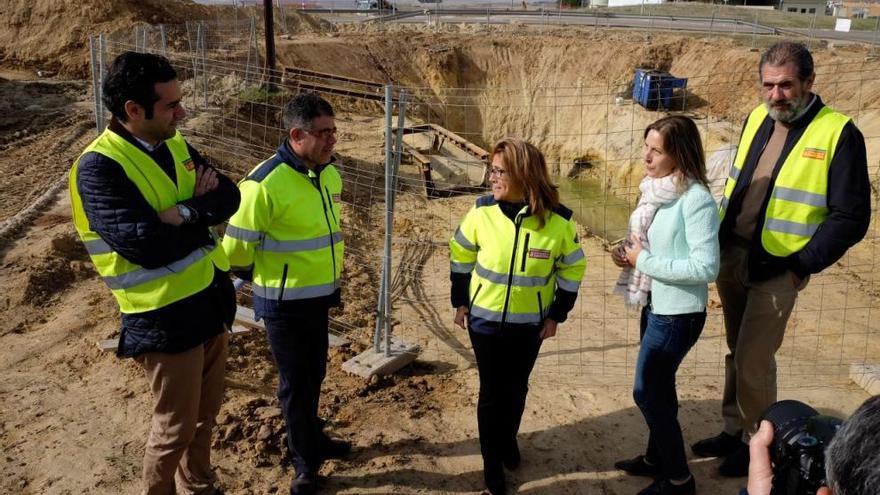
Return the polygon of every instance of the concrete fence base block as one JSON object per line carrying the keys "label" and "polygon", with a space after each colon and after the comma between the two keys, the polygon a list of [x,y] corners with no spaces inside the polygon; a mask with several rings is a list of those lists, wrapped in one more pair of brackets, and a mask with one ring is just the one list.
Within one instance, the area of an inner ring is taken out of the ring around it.
{"label": "concrete fence base block", "polygon": [[[234,335],[240,333],[248,332],[254,329],[265,331],[265,326],[263,321],[258,321],[254,319],[254,311],[250,308],[238,305],[237,312],[230,333]],[[98,348],[103,352],[115,352],[118,347],[118,339],[109,339],[98,341]],[[344,338],[331,333],[329,336],[329,345],[332,347],[340,347],[348,344],[348,341]]]}
{"label": "concrete fence base block", "polygon": [[344,371],[366,378],[388,375],[394,373],[416,359],[420,350],[418,345],[408,343],[393,336],[390,340],[390,351],[387,357],[383,348],[377,354],[372,347],[344,363],[342,367]]}
{"label": "concrete fence base block", "polygon": [[850,367],[850,378],[858,385],[871,395],[880,395],[880,364],[855,364]]}

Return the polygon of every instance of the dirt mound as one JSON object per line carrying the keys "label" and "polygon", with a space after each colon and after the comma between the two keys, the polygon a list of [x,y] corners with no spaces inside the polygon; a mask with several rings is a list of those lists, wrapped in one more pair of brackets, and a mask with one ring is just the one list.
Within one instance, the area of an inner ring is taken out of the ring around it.
{"label": "dirt mound", "polygon": [[0,29],[0,63],[49,69],[70,76],[85,77],[89,60],[88,36],[100,33],[111,33],[129,29],[137,23],[166,24],[182,23],[188,19],[207,18],[212,11],[209,7],[198,5],[190,0],[8,0],[0,3],[0,18],[7,19]]}
{"label": "dirt mound", "polygon": [[336,26],[327,20],[296,11],[292,12],[285,11],[285,25],[281,26],[282,32],[288,35],[299,34],[316,34],[334,32],[336,31]]}
{"label": "dirt mound", "polygon": [[[289,463],[286,431],[277,399],[272,396],[277,382],[277,373],[264,334],[254,332],[231,340],[229,359],[227,363],[230,388],[248,390],[242,394],[232,393],[219,416],[215,432],[214,447],[231,453],[258,468]],[[383,417],[389,408],[402,417],[416,419],[431,414],[439,414],[443,397],[452,386],[448,375],[438,374],[435,368],[427,363],[416,362],[394,375],[367,380],[345,373],[341,369],[342,363],[363,351],[364,345],[358,343],[330,349],[327,366],[328,376],[322,393],[320,415],[327,419],[327,427],[338,435],[344,435],[351,425],[361,422],[372,413]],[[335,469],[331,462],[325,469]]]}
{"label": "dirt mound", "polygon": [[59,294],[76,282],[90,277],[96,274],[83,245],[73,233],[65,233],[51,239],[49,252],[34,256],[33,263],[28,264],[25,289],[23,293],[22,302],[35,307],[42,307],[47,305]]}

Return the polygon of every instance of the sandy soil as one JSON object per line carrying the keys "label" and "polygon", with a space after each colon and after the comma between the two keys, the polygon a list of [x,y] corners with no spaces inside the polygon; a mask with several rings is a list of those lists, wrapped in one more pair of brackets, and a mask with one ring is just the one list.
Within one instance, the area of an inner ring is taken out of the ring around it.
{"label": "sandy soil", "polygon": [[[72,227],[66,193],[50,194],[92,134],[87,82],[28,81],[28,72],[11,66],[0,73],[0,168],[8,178],[0,188],[0,288],[0,482],[0,494],[136,493],[150,406],[150,394],[136,364],[99,351],[96,342],[116,335],[119,310],[93,268]],[[612,190],[626,190],[640,173],[633,159],[641,127],[658,114],[591,100],[614,97],[634,65],[651,65],[693,78],[692,112],[706,132],[707,149],[721,148],[736,137],[739,119],[754,103],[753,67],[758,56],[732,41],[658,36],[651,43],[624,33],[526,32],[458,28],[438,31],[345,27],[331,30],[303,20],[302,35],[278,44],[283,63],[410,86],[421,102],[413,107],[411,120],[438,123],[483,145],[506,133],[524,134],[542,145],[562,173],[574,158],[589,153],[604,165],[594,173]],[[423,346],[418,361],[393,376],[367,381],[342,372],[341,363],[365,349],[371,341],[382,238],[382,113],[378,104],[335,98],[340,136],[339,152],[346,184],[344,219],[348,248],[345,269],[345,308],[334,314],[333,330],[351,343],[331,351],[321,409],[332,433],[355,443],[352,458],[327,463],[322,470],[325,493],[479,493],[482,484],[475,412],[478,380],[466,334],[452,326],[448,301],[448,238],[474,196],[426,201],[415,167],[403,164],[395,219],[393,296],[396,335]],[[617,273],[608,257],[606,243],[582,230],[588,268],[578,305],[558,337],[545,343],[535,372],[521,434],[524,463],[509,479],[518,494],[633,494],[647,482],[612,470],[613,461],[643,450],[646,429],[628,391],[639,335],[636,321],[609,292]],[[846,416],[868,396],[847,380],[847,363],[876,360],[880,353],[875,226],[866,240],[804,290],[779,357],[781,397],[802,399],[826,413]],[[276,376],[263,334],[236,334],[228,364],[227,395],[215,432],[215,462],[226,493],[284,493],[290,476],[281,419],[274,395]],[[195,144],[237,179],[274,147],[277,102],[246,102],[233,96],[244,88],[225,73],[212,79],[215,88],[208,111],[193,110],[185,127]],[[717,432],[724,348],[717,294],[711,294],[707,330],[680,370],[681,420],[688,443]],[[871,177],[877,177],[880,87],[830,74],[857,62],[864,53],[848,48],[816,51],[823,69],[816,90],[837,106],[859,115],[858,123],[868,138]],[[733,493],[744,481],[721,479],[715,472],[716,460],[691,460],[701,493]],[[18,30],[30,28],[17,3]],[[70,55],[71,67],[82,63],[82,51]],[[857,77],[868,78],[875,66],[865,65]],[[37,53],[34,42],[14,49]],[[67,45],[57,49],[73,53],[82,45]],[[602,83],[600,97],[585,91]],[[168,16],[192,13],[171,8]]]}

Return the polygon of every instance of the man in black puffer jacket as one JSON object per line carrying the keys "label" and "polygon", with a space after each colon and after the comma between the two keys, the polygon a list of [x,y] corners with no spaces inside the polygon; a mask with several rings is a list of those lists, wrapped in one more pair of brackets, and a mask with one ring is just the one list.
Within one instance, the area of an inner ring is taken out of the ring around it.
{"label": "man in black puffer jacket", "polygon": [[211,228],[229,218],[237,209],[241,197],[234,183],[211,167],[177,132],[176,125],[185,116],[177,74],[165,57],[128,52],[116,57],[103,83],[103,100],[114,116],[109,126],[84,152],[71,169],[70,189],[74,223],[98,271],[116,298],[123,316],[117,355],[136,359],[144,369],[155,399],[151,429],[145,451],[143,470],[144,494],[219,494],[210,461],[211,430],[222,400],[227,348],[227,329],[236,313],[234,291],[227,272],[230,266]]}

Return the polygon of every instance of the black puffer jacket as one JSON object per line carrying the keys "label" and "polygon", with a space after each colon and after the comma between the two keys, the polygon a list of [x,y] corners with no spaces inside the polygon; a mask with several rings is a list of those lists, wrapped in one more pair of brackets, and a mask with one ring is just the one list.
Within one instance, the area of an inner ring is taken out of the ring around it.
{"label": "black puffer jacket", "polygon": [[[162,223],[157,214],[126,175],[118,163],[98,153],[87,153],[81,158],[76,179],[84,210],[92,229],[118,253],[128,260],[149,269],[161,267],[184,257],[198,247],[214,244],[205,227],[216,225],[228,219],[238,209],[240,194],[234,183],[218,172],[219,186],[214,190],[201,196],[182,202],[196,212],[197,219],[194,223],[177,227]],[[207,288],[187,298],[156,310],[134,314],[123,314],[118,356],[133,357],[148,352],[182,352],[202,343],[223,331],[224,325],[230,326],[235,313],[234,291],[228,274],[216,269],[214,279]],[[164,142],[150,152],[115,119],[110,123],[110,129],[152,157],[174,182],[176,178],[172,156]],[[210,166],[191,146],[191,156],[197,165]]]}

